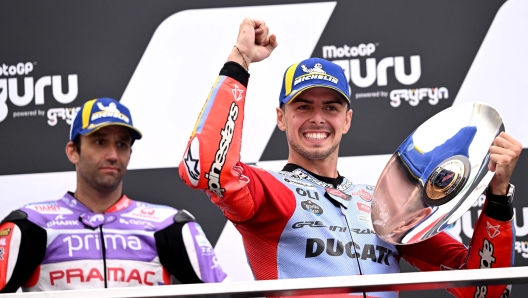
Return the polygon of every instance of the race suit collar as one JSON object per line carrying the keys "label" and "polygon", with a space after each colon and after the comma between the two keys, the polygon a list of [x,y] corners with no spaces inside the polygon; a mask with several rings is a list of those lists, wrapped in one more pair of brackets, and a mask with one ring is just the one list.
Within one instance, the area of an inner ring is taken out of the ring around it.
{"label": "race suit collar", "polygon": [[297,169],[301,169],[309,174],[315,178],[319,180],[327,183],[333,185],[335,189],[336,188],[343,182],[344,179],[345,178],[338,173],[338,177],[337,178],[333,178],[321,176],[313,173],[303,168],[302,167],[292,163],[288,163],[283,167],[282,171],[285,171],[292,172]]}
{"label": "race suit collar", "polygon": [[[120,211],[129,207],[132,202],[132,200],[128,198],[125,194],[122,194],[121,198],[113,205],[104,212],[105,213],[111,213]],[[86,206],[76,199],[74,193],[70,191],[68,191],[64,198],[67,199],[67,204],[71,207],[77,207],[82,209],[80,210],[85,210],[83,209],[90,210]]]}

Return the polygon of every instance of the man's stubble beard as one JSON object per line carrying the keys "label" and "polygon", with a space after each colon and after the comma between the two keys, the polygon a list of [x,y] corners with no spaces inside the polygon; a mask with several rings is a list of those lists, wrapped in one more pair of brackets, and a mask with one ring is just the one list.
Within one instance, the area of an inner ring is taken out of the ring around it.
{"label": "man's stubble beard", "polygon": [[[125,169],[113,176],[98,174],[97,165],[95,165],[89,161],[85,160],[81,162],[84,164],[83,168],[87,168],[90,170],[88,171],[81,171],[80,174],[85,182],[93,188],[98,191],[105,192],[111,192],[117,189],[121,183],[126,172],[126,169]],[[90,166],[86,167],[86,163],[90,163]]]}
{"label": "man's stubble beard", "polygon": [[290,141],[292,138],[289,137],[288,133],[286,133],[287,140],[290,147],[292,149],[300,155],[305,158],[309,160],[323,160],[327,158],[334,152],[338,149],[339,145],[339,143],[337,143],[333,145],[329,148],[325,150],[324,149],[320,149],[308,150],[299,144],[295,142]]}

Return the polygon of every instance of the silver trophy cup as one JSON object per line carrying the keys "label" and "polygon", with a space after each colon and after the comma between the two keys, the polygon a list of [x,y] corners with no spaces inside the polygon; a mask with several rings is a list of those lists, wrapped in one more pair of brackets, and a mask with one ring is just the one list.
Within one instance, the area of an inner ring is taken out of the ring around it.
{"label": "silver trophy cup", "polygon": [[378,236],[388,242],[396,244],[411,244],[425,240],[439,233],[451,225],[466,212],[483,193],[494,174],[488,169],[489,149],[494,139],[504,128],[501,116],[494,108],[484,103],[471,102],[454,106],[439,112],[417,128],[398,148],[390,159],[379,178],[373,195],[371,216],[374,229]]}

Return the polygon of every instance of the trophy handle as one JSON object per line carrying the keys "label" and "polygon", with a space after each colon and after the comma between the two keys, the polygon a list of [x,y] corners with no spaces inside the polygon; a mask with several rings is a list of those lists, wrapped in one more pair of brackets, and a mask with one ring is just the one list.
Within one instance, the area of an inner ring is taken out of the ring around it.
{"label": "trophy handle", "polygon": [[494,175],[488,168],[490,146],[497,135],[504,130],[502,118],[497,110],[486,103],[470,102],[451,107],[436,114],[421,125],[403,141],[389,160],[378,180],[373,194],[371,215],[374,230],[379,237],[392,244],[411,244],[425,240],[439,233],[451,225],[467,211],[484,191]]}

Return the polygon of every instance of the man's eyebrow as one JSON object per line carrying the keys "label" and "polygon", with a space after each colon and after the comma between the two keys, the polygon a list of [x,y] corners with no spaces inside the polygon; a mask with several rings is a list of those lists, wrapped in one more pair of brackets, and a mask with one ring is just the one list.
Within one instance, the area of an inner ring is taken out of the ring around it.
{"label": "man's eyebrow", "polygon": [[301,97],[297,97],[292,103],[299,103],[297,102],[304,103],[312,103],[315,101],[307,99]]}
{"label": "man's eyebrow", "polygon": [[96,137],[100,137],[108,135],[107,133],[102,132],[98,130],[99,131],[92,132],[94,133],[89,134],[89,136]]}
{"label": "man's eyebrow", "polygon": [[123,140],[127,141],[132,140],[132,136],[129,132],[128,134],[124,134],[119,136],[120,141],[121,140]]}
{"label": "man's eyebrow", "polygon": [[[99,137],[105,137],[109,135],[108,133],[102,132],[98,130],[98,131],[93,132],[88,136],[96,138]],[[132,139],[132,135],[129,133],[122,133],[124,134],[120,134],[119,137],[120,140],[128,140]]]}
{"label": "man's eyebrow", "polygon": [[323,101],[323,104],[332,104],[337,103],[342,105],[347,103],[345,102],[341,99],[334,98],[332,99],[331,99]]}

